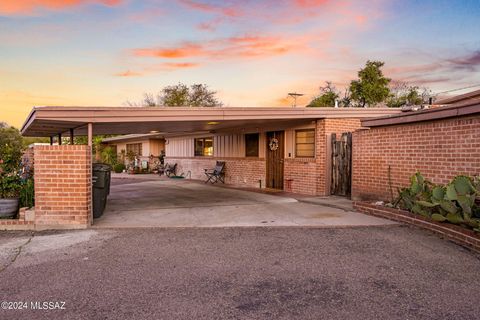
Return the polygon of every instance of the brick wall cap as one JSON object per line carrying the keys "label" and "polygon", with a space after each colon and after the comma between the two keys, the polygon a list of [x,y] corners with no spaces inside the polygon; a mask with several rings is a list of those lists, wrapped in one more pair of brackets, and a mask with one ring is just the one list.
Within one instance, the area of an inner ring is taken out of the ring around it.
{"label": "brick wall cap", "polygon": [[477,101],[468,101],[466,102],[430,109],[411,112],[407,112],[380,117],[367,119],[362,119],[361,122],[363,127],[372,127],[404,124],[416,122],[428,121],[441,119],[455,117],[465,116],[477,114],[480,114],[480,103]]}

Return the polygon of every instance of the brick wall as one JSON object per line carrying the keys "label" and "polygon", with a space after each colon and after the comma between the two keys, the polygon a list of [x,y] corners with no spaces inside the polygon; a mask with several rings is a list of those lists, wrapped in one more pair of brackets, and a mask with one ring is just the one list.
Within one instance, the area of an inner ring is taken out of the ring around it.
{"label": "brick wall", "polygon": [[316,176],[317,169],[316,158],[295,158],[293,159],[285,159],[284,166],[284,188],[286,192],[291,192],[301,194],[312,195],[316,195],[317,185],[317,174]]}
{"label": "brick wall", "polygon": [[391,185],[395,197],[397,188],[408,185],[410,176],[418,170],[427,178],[435,183],[445,183],[458,174],[476,175],[480,174],[480,116],[473,117],[461,117],[409,124],[375,127],[369,130],[360,130],[353,134],[352,198],[356,200],[369,200],[373,199],[390,200],[389,167],[390,169]]}
{"label": "brick wall", "polygon": [[225,169],[225,183],[230,184],[247,187],[251,187],[255,188],[260,186],[259,180],[262,180],[262,187],[265,187],[266,163],[264,158],[224,158],[198,157],[194,158],[166,157],[165,162],[170,164],[177,163],[177,174],[186,174],[190,171],[192,179],[205,180],[206,178],[204,171],[205,168],[214,168],[217,160],[226,162]]}
{"label": "brick wall", "polygon": [[35,223],[37,228],[57,228],[61,227],[74,228],[83,228],[88,226],[92,223],[91,208],[91,147],[84,145],[62,145],[60,146],[35,146],[34,150],[35,166]]}

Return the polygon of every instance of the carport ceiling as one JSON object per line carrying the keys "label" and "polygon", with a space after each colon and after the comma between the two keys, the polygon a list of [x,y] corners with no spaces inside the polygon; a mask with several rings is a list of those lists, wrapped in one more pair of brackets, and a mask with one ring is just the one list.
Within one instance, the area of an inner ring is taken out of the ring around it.
{"label": "carport ceiling", "polygon": [[401,111],[389,108],[361,109],[311,108],[290,108],[286,107],[278,108],[209,108],[147,107],[37,107],[33,109],[22,128],[22,134],[26,136],[53,136],[66,133],[73,129],[75,135],[86,135],[88,122],[93,124],[93,134],[144,134],[155,130],[166,135],[171,135],[198,132],[221,132],[243,130],[253,130],[260,131],[286,128],[293,125],[305,124],[317,119],[328,118],[368,118],[396,114]]}

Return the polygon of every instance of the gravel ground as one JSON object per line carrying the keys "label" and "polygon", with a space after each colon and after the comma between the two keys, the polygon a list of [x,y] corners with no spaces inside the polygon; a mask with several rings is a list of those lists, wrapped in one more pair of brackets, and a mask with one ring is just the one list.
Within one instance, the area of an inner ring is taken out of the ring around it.
{"label": "gravel ground", "polygon": [[[57,302],[65,301],[64,310],[6,310],[0,310],[0,319],[390,319],[479,319],[480,307],[478,303],[480,256],[434,235],[412,227],[398,226],[326,229],[306,228],[142,229],[134,229],[36,233],[22,249],[16,260],[0,273],[0,295],[2,301]],[[1,241],[22,244],[31,236],[25,233],[7,233],[0,236]],[[55,245],[45,246],[50,236]]]}

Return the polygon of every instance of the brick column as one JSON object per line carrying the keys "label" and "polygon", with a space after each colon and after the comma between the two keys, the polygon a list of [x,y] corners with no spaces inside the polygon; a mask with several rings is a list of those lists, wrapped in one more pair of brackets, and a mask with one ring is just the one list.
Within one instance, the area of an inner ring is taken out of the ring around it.
{"label": "brick column", "polygon": [[91,199],[91,147],[84,145],[72,145],[46,146],[42,145],[34,147],[35,169],[35,221],[36,229],[66,229],[87,228],[92,222]]}

